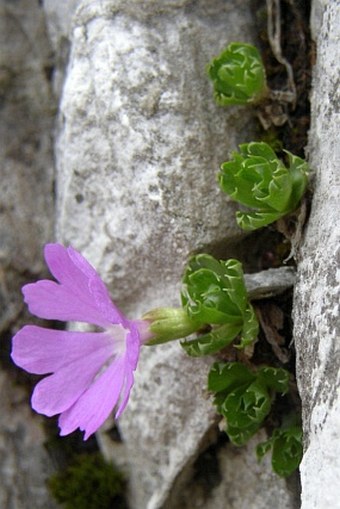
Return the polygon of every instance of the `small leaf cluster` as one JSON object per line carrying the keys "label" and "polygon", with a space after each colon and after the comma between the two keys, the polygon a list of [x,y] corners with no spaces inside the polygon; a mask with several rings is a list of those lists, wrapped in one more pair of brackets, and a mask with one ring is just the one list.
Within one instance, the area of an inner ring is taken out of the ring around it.
{"label": "small leaf cluster", "polygon": [[266,78],[264,66],[260,55],[256,47],[252,45],[244,43],[232,42],[228,46],[220,55],[212,60],[208,67],[208,74],[213,83],[214,89],[214,96],[217,104],[224,106],[229,105],[240,105],[259,102],[267,93]]}
{"label": "small leaf cluster", "polygon": [[258,333],[258,322],[253,308],[248,299],[243,276],[242,265],[238,260],[232,259],[225,261],[219,261],[207,254],[201,254],[192,258],[188,264],[183,279],[183,285],[181,297],[183,306],[191,320],[198,324],[209,324],[212,328],[206,333],[201,335],[196,339],[184,342],[181,345],[190,356],[199,356],[213,354],[229,345],[237,336],[241,337],[236,347],[243,348],[255,340]]}
{"label": "small leaf cluster", "polygon": [[258,444],[256,451],[258,459],[261,460],[266,453],[270,450],[272,450],[272,468],[279,476],[286,477],[292,474],[298,467],[301,461],[303,453],[302,436],[302,428],[298,425],[294,424],[289,426],[283,426],[280,428],[275,429],[271,437],[266,441]]}
{"label": "small leaf cluster", "polygon": [[55,499],[67,509],[108,509],[114,507],[117,509],[126,509],[127,506],[123,495],[126,483],[123,474],[119,471],[112,464],[106,463],[99,453],[93,453],[91,454],[82,454],[75,457],[70,465],[64,470],[54,475],[49,479],[48,484],[49,489]]}
{"label": "small leaf cluster", "polygon": [[218,178],[221,189],[233,199],[252,210],[237,212],[236,219],[239,226],[246,231],[251,231],[269,224],[279,219],[297,208],[308,183],[308,167],[307,162],[285,150],[288,158],[288,167],[281,161],[269,145],[263,142],[252,142],[245,144],[240,144],[240,152],[234,152],[231,160],[222,164]]}
{"label": "small leaf cluster", "polygon": [[258,430],[269,413],[276,393],[284,394],[288,392],[289,372],[281,368],[263,367],[256,371],[252,371],[240,362],[231,362],[227,363],[214,363],[208,377],[208,389],[214,393],[214,402],[218,411],[226,420],[227,425],[226,432],[231,442],[238,446],[244,445]]}

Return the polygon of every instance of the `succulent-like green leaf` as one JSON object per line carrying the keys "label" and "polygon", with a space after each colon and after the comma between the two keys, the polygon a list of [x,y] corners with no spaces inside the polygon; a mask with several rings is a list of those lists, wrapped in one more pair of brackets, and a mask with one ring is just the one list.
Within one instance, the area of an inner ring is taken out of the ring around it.
{"label": "succulent-like green leaf", "polygon": [[230,440],[233,444],[237,446],[241,446],[245,445],[254,434],[260,429],[261,423],[256,423],[248,427],[240,429],[241,428],[234,428],[228,425],[226,431]]}
{"label": "succulent-like green leaf", "polygon": [[248,304],[243,316],[244,321],[242,330],[240,334],[241,338],[240,342],[236,347],[241,349],[253,343],[258,334],[259,330],[259,325],[253,306],[250,304]]}
{"label": "succulent-like green leaf", "polygon": [[258,380],[256,380],[249,385],[243,385],[232,391],[227,397],[221,407],[221,412],[227,419],[228,426],[241,429],[252,427],[256,424],[261,424],[270,411],[271,405],[271,398],[264,384],[263,384]]}
{"label": "succulent-like green leaf", "polygon": [[214,85],[214,97],[218,105],[231,105],[255,103],[261,100],[267,94],[265,71],[259,51],[253,45],[242,43],[234,42],[229,44],[225,50],[217,57],[212,60],[208,67],[208,74]]}
{"label": "succulent-like green leaf", "polygon": [[299,465],[301,461],[303,452],[302,439],[302,429],[297,426],[285,430],[280,433],[273,443],[272,460],[272,466],[274,471],[279,475],[283,477],[289,476]]}
{"label": "succulent-like green leaf", "polygon": [[208,389],[213,392],[218,392],[225,391],[229,392],[241,385],[250,384],[256,379],[256,375],[249,370],[245,365],[239,362],[234,362],[224,363],[214,363],[208,375]]}
{"label": "succulent-like green leaf", "polygon": [[288,371],[282,368],[264,367],[258,371],[258,376],[268,388],[280,393],[285,394],[288,392],[289,386],[288,387],[290,375]]}
{"label": "succulent-like green leaf", "polygon": [[249,212],[244,212],[236,211],[236,220],[239,227],[246,231],[252,231],[262,227],[270,224],[276,221],[282,217],[282,214],[277,212],[269,212],[271,213],[261,211]]}
{"label": "succulent-like green leaf", "polygon": [[256,452],[257,458],[259,461],[271,450],[273,442],[272,437],[267,440],[258,444],[256,448]]}
{"label": "succulent-like green leaf", "polygon": [[240,331],[242,326],[241,324],[234,324],[228,323],[220,326],[208,333],[200,336],[197,339],[181,342],[181,345],[188,355],[196,357],[207,355],[212,355],[230,344]]}
{"label": "succulent-like green leaf", "polygon": [[274,430],[273,435],[266,441],[258,444],[256,451],[257,456],[259,460],[272,448],[272,468],[279,476],[286,477],[292,474],[298,467],[301,461],[303,452],[302,439],[302,430],[300,426],[294,424],[287,427],[283,425],[281,428]]}
{"label": "succulent-like green leaf", "polygon": [[219,176],[219,182],[222,190],[228,194],[232,199],[252,210],[246,211],[239,211],[236,215],[239,226],[245,230],[250,231],[272,223],[281,217],[291,212],[297,207],[306,188],[308,180],[308,165],[304,160],[286,151],[288,162],[288,167],[278,158],[272,148],[264,142],[253,142],[240,145],[240,151],[233,153],[231,160],[222,164]]}

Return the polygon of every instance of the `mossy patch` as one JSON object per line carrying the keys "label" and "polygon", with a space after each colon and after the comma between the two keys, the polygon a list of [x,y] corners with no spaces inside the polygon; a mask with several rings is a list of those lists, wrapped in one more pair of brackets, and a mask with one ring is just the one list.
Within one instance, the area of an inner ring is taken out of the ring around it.
{"label": "mossy patch", "polygon": [[114,465],[107,463],[99,453],[85,454],[75,456],[73,460],[66,469],[52,476],[48,482],[48,488],[55,499],[66,509],[126,509],[127,507],[124,495],[126,483],[124,476]]}

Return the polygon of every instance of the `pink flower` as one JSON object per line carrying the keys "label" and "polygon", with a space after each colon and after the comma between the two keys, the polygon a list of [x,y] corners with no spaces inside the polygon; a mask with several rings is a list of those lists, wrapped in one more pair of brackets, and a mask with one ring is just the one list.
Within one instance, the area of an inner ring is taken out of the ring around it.
{"label": "pink flower", "polygon": [[45,260],[51,272],[58,282],[43,280],[23,286],[23,295],[31,313],[41,318],[55,320],[85,322],[96,326],[99,332],[76,332],[48,329],[31,325],[24,326],[13,338],[12,359],[20,367],[31,373],[38,374],[50,374],[36,385],[32,397],[32,408],[39,413],[49,416],[60,414],[59,420],[60,434],[65,436],[78,428],[85,432],[85,440],[99,428],[114,408],[116,419],[120,416],[127,404],[134,379],[133,373],[137,364],[141,345],[150,337],[148,322],[140,320],[128,320],[112,302],[107,289],[93,267],[87,262],[83,256],[71,247],[66,248],[59,244],[47,244],[45,248]]}

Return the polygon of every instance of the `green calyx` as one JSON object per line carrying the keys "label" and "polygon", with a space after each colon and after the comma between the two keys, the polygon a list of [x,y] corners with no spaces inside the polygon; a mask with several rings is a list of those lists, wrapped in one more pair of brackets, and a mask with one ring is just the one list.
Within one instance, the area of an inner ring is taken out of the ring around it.
{"label": "green calyx", "polygon": [[259,51],[252,45],[244,43],[232,42],[227,47],[220,55],[212,60],[208,67],[208,74],[214,85],[214,96],[217,104],[224,106],[227,105],[242,105],[252,103],[257,103],[263,99],[267,94],[266,78],[265,71]]}
{"label": "green calyx", "polygon": [[142,318],[150,323],[149,330],[153,337],[144,344],[150,346],[164,343],[191,335],[194,332],[200,328],[200,324],[195,320],[190,318],[183,308],[173,308],[170,307],[166,308],[156,308],[146,313]]}
{"label": "green calyx", "polygon": [[304,160],[286,151],[288,158],[288,167],[281,161],[269,145],[263,142],[253,142],[246,144],[241,144],[239,152],[234,152],[232,160],[222,164],[218,178],[221,189],[236,201],[252,210],[248,211],[237,212],[236,216],[237,222],[242,229],[249,231],[265,226],[279,219],[297,208],[308,183],[308,165]]}

